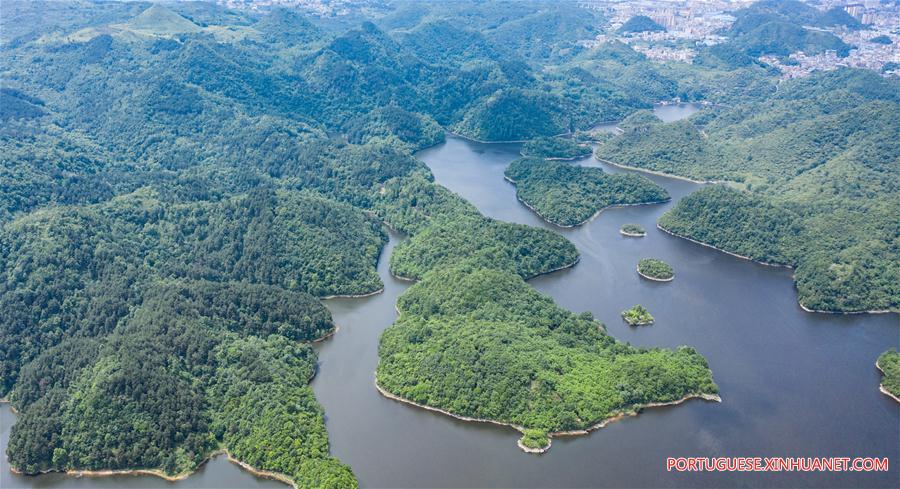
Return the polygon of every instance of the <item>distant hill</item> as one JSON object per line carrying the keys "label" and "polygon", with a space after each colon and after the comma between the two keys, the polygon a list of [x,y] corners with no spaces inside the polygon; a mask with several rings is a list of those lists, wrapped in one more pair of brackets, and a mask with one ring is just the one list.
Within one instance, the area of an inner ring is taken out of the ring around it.
{"label": "distant hill", "polygon": [[841,26],[856,30],[862,27],[862,23],[843,9],[839,7],[834,7],[821,15],[816,24],[817,25],[822,27]]}
{"label": "distant hill", "polygon": [[253,27],[269,42],[278,42],[288,44],[302,44],[323,38],[323,32],[298,12],[291,9],[278,7],[273,9],[269,14],[259,20]]}
{"label": "distant hill", "polygon": [[793,1],[782,2],[766,0],[752,5],[735,13],[736,21],[724,34],[732,38],[735,48],[751,56],[769,55],[786,56],[799,50],[809,54],[818,54],[833,49],[841,57],[847,56],[852,47],[830,32],[815,28],[838,25],[849,25],[853,24],[840,14],[832,11],[822,12],[801,2]]}
{"label": "distant hill", "polygon": [[193,33],[200,32],[202,28],[189,20],[163,6],[156,3],[128,22],[124,25],[131,29],[155,35],[171,35],[185,33]]}
{"label": "distant hill", "polygon": [[456,127],[457,132],[473,139],[487,141],[506,141],[530,139],[540,136],[549,136],[565,133],[569,129],[563,100],[557,96],[537,91],[527,90],[511,89],[499,91],[489,98],[477,104],[465,114],[464,118]]}
{"label": "distant hill", "polygon": [[627,21],[618,29],[618,33],[623,34],[645,32],[665,32],[666,28],[653,20],[649,17],[642,15],[639,15],[632,17]]}

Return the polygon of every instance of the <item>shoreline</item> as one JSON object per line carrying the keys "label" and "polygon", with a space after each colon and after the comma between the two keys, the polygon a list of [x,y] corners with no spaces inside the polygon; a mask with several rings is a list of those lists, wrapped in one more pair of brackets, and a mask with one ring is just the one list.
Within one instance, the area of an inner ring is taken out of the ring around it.
{"label": "shoreline", "polygon": [[520,152],[520,156],[527,158],[535,158],[542,159],[548,161],[573,161],[589,157],[594,153],[592,151],[581,155],[570,157],[544,157],[531,155],[527,155]]}
{"label": "shoreline", "polygon": [[320,297],[317,299],[321,300],[342,299],[350,299],[363,298],[373,296],[382,293],[385,289],[384,284],[377,290],[372,292],[361,294],[338,294]]}
{"label": "shoreline", "polygon": [[655,322],[656,321],[652,320],[644,322],[639,322],[631,323],[626,320],[623,317],[623,321],[630,326],[634,327],[650,325],[654,324]]}
{"label": "shoreline", "polygon": [[672,236],[689,241],[696,244],[727,254],[731,256],[762,265],[771,267],[793,269],[794,267],[786,264],[772,263],[765,262],[719,248],[713,245],[696,240],[669,230],[663,227],[657,222],[657,228],[666,233]]}
{"label": "shoreline", "polygon": [[673,281],[675,277],[673,273],[672,277],[665,279],[657,278],[646,275],[641,272],[640,272],[639,268],[636,270],[639,275],[645,279],[658,282],[669,282]]}
{"label": "shoreline", "polygon": [[[551,447],[553,437],[586,435],[593,431],[597,430],[606,426],[610,423],[632,416],[636,416],[645,408],[661,407],[678,405],[692,399],[700,399],[708,401],[722,402],[721,397],[717,394],[698,393],[700,394],[690,394],[676,400],[667,402],[656,402],[635,406],[632,411],[623,412],[613,415],[583,429],[564,431],[547,432],[548,442],[547,447],[537,448],[525,447],[521,442],[521,437],[517,442],[518,447],[527,453],[538,454],[546,453]],[[513,428],[524,435],[525,427],[517,424],[481,418],[476,418],[455,414],[443,409],[418,403],[389,392],[379,385],[376,372],[374,384],[379,393],[386,398],[430,411],[440,413],[464,422],[478,422]]]}
{"label": "shoreline", "polygon": [[[731,256],[757,264],[777,268],[784,268],[792,270],[796,267],[791,265],[765,262],[759,261],[746,256],[740,255],[694,239],[687,237],[671,231],[663,227],[657,223],[657,228],[669,235],[724,253]],[[797,303],[802,310],[809,313],[829,314],[838,315],[880,314],[887,314],[900,312],[888,309],[884,310],[841,311],[819,310],[810,308],[804,305],[798,296]],[[793,281],[796,289],[796,280]]]}
{"label": "shoreline", "polygon": [[[514,140],[489,141],[476,139],[451,130],[446,129],[446,132],[454,136],[473,142],[484,144],[515,144],[527,142],[535,138],[528,139]],[[572,132],[566,132],[550,136],[534,136],[537,137],[564,137],[572,134]]]}
{"label": "shoreline", "polygon": [[329,339],[333,336],[339,331],[340,327],[339,325],[335,324],[333,329],[327,334],[315,339],[310,341],[311,344],[322,342]]}
{"label": "shoreline", "polygon": [[[892,393],[886,389],[881,382],[879,385],[879,391],[892,399],[900,404],[900,398]],[[886,374],[879,364],[876,359],[875,365],[877,369],[881,372],[883,378]]]}
{"label": "shoreline", "polygon": [[233,457],[227,449],[222,448],[209,453],[193,470],[170,476],[159,469],[124,469],[90,470],[69,469],[64,471],[51,469],[42,471],[35,474],[24,474],[11,465],[9,470],[14,474],[24,477],[31,477],[53,473],[57,473],[76,478],[89,477],[132,476],[154,476],[170,482],[176,482],[186,479],[194,474],[211,460],[223,454],[227,456],[227,460],[237,465],[243,470],[258,477],[275,480],[286,484],[296,489],[295,483],[287,475],[258,469]]}
{"label": "shoreline", "polygon": [[620,234],[627,237],[632,237],[639,238],[646,237],[646,232],[638,234],[639,233],[631,233],[624,231],[620,229]]}
{"label": "shoreline", "polygon": [[896,313],[900,312],[888,309],[889,310],[876,310],[854,311],[837,311],[821,310],[811,309],[805,306],[798,298],[798,304],[805,312],[825,314],[842,315],[876,314],[885,314]]}
{"label": "shoreline", "polygon": [[678,175],[658,171],[635,167],[613,162],[599,157],[595,154],[594,156],[596,160],[609,165],[622,169],[630,170],[664,177],[688,181],[699,185],[728,183],[728,180],[698,180]]}
{"label": "shoreline", "polygon": [[[562,229],[570,229],[582,226],[596,219],[605,210],[614,208],[635,206],[663,204],[671,201],[671,198],[665,200],[659,201],[628,204],[613,204],[602,207],[596,211],[593,215],[577,224],[569,225],[560,224],[549,219],[532,206],[522,199],[516,190],[516,197],[518,201],[547,223]],[[517,187],[517,182],[504,175],[504,179],[515,187]]]}
{"label": "shoreline", "polygon": [[17,416],[19,415],[19,411],[13,406],[11,401],[9,399],[5,398],[0,398],[0,404],[9,404],[9,408],[13,414]]}
{"label": "shoreline", "polygon": [[561,266],[547,271],[536,274],[527,278],[522,279],[527,282],[527,281],[537,277],[553,273],[559,271],[574,267],[576,265],[580,262],[581,257],[580,253],[573,262]]}

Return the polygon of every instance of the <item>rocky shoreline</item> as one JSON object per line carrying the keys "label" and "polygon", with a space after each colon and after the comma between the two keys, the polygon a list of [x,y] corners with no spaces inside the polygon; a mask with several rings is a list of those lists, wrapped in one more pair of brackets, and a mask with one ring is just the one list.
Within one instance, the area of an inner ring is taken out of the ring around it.
{"label": "rocky shoreline", "polygon": [[321,300],[325,300],[345,298],[361,298],[368,297],[380,294],[384,291],[384,285],[380,288],[372,292],[361,294],[338,294],[320,297],[318,298]]}
{"label": "rocky shoreline", "polygon": [[638,267],[636,270],[639,275],[644,278],[648,280],[659,282],[670,282],[674,280],[675,276],[673,275],[672,277],[665,279],[652,277],[642,273],[639,269]]}
{"label": "rocky shoreline", "polygon": [[10,471],[15,474],[26,476],[54,473],[60,473],[77,478],[84,477],[136,476],[155,476],[170,482],[175,482],[183,480],[191,476],[205,464],[217,456],[225,454],[229,462],[233,463],[242,469],[258,477],[280,481],[296,489],[297,487],[292,479],[284,474],[258,469],[233,457],[227,449],[220,449],[212,452],[192,470],[174,475],[170,475],[158,469],[82,470],[73,469],[67,470],[45,470],[35,474],[24,474],[14,467],[10,467]]}
{"label": "rocky shoreline", "polygon": [[602,158],[595,156],[596,159],[601,162],[618,168],[635,171],[660,176],[687,181],[701,185],[708,184],[726,183],[726,180],[698,180],[683,176],[635,167],[613,162]]}
{"label": "rocky shoreline", "polygon": [[[525,447],[520,438],[517,442],[517,446],[527,453],[536,454],[543,454],[551,448],[553,437],[586,435],[593,431],[600,429],[615,421],[639,414],[645,408],[672,406],[681,404],[692,399],[702,399],[707,401],[722,402],[721,396],[715,394],[700,393],[687,395],[675,401],[648,403],[643,405],[635,406],[633,410],[616,414],[584,429],[552,432],[548,432],[548,443],[546,447],[536,448]],[[520,425],[494,420],[469,417],[453,413],[440,408],[426,405],[407,399],[389,392],[379,385],[376,374],[374,385],[380,394],[389,399],[431,411],[443,414],[461,421],[486,423],[513,428],[524,435],[526,427]]]}
{"label": "rocky shoreline", "polygon": [[[795,269],[790,265],[764,262],[742,255],[737,254],[697,240],[687,237],[671,231],[657,224],[657,228],[670,235],[729,255],[734,257],[761,265],[772,267],[780,268]],[[842,315],[873,314],[886,314],[899,312],[892,310],[875,310],[853,311],[837,311],[812,309],[804,305],[798,297],[798,304],[800,308],[806,312],[811,313]]]}
{"label": "rocky shoreline", "polygon": [[[900,404],[900,398],[889,391],[885,388],[883,384],[879,384],[879,391],[892,399]],[[886,375],[886,374],[879,364],[876,359],[875,365],[877,369],[881,372],[882,376]]]}

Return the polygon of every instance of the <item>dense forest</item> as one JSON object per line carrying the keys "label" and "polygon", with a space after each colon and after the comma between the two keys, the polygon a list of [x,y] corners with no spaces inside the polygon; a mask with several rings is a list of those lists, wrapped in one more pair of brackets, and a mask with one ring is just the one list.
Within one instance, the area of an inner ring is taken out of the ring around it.
{"label": "dense forest", "polygon": [[[375,266],[387,238],[384,224],[408,236],[392,256],[391,272],[418,281],[398,303],[402,316],[381,338],[378,384],[390,393],[456,413],[522,426],[524,447],[545,448],[553,431],[585,428],[618,413],[717,391],[705,358],[688,346],[672,350],[636,348],[614,341],[593,318],[565,311],[527,285],[525,279],[577,263],[578,250],[558,233],[490,219],[439,184],[412,152],[442,142],[446,131],[485,141],[530,140],[526,150],[542,157],[567,157],[596,139],[585,131],[599,122],[624,119],[624,135],[603,142],[599,154],[636,166],[740,183],[742,190],[712,188],[692,195],[665,217],[680,234],[697,233],[690,225],[712,223],[702,236],[762,258],[794,263],[803,304],[825,309],[896,308],[896,170],[884,155],[896,154],[896,83],[849,70],[777,86],[772,69],[752,60],[744,44],[704,50],[699,64],[656,63],[620,41],[587,46],[609,21],[573,2],[383,2],[330,17],[288,8],[235,9],[208,2],[4,2],[0,25],[0,323],[0,395],[20,412],[6,452],[13,467],[28,474],[51,470],[144,469],[167,475],[186,475],[219,449],[255,468],[285,475],[299,487],[356,487],[352,469],[330,456],[325,416],[308,383],[317,370],[312,342],[336,330],[320,298],[375,293],[383,287]],[[665,191],[643,178],[525,158],[509,168],[522,200],[561,223],[577,224],[607,205],[666,200]],[[640,111],[676,97],[728,106],[670,126]],[[766,227],[778,239],[734,223],[728,214]],[[710,217],[709,202],[726,209],[718,219]],[[845,22],[835,11],[815,22]],[[807,242],[801,253],[791,252],[792,238]],[[666,157],[664,142],[678,148],[677,158]]]}
{"label": "dense forest", "polygon": [[807,309],[833,311],[900,310],[900,251],[896,238],[898,231],[896,216],[900,213],[898,160],[900,82],[868,71],[843,69],[783,83],[771,99],[747,101],[721,110],[704,112],[686,120],[668,124],[637,113],[625,121],[623,134],[598,147],[597,157],[632,166],[704,180],[724,180],[736,188],[715,185],[683,199],[658,222],[667,230],[758,261],[794,266],[799,299]]}
{"label": "dense forest", "polygon": [[517,197],[546,220],[561,226],[575,226],[585,223],[603,209],[610,206],[658,203],[670,200],[667,191],[643,176],[629,173],[606,174],[601,168],[576,166],[567,163],[526,157],[513,161],[505,171],[506,178],[515,184]]}
{"label": "dense forest", "polygon": [[675,350],[639,349],[614,341],[589,314],[576,315],[560,308],[509,271],[491,267],[482,260],[474,259],[430,271],[398,300],[400,319],[382,334],[377,380],[380,386],[395,395],[464,416],[499,421],[525,428],[525,446],[547,447],[552,432],[584,429],[622,412],[630,412],[650,402],[670,402],[689,396],[718,392],[704,358],[691,348],[683,347]]}

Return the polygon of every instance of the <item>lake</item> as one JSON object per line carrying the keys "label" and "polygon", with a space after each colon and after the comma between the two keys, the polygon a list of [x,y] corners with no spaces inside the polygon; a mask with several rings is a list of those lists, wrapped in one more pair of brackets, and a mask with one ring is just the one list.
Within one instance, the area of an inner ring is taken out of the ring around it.
{"label": "lake", "polygon": [[[561,229],[544,222],[516,200],[514,187],[503,179],[503,170],[518,154],[519,144],[479,144],[449,135],[446,143],[419,153],[441,184],[463,196],[492,218],[555,229],[574,243],[582,255],[578,266],[531,280],[530,284],[573,312],[591,311],[617,339],[641,346],[695,346],[708,360],[724,402],[691,401],[679,406],[649,409],[585,436],[554,439],[551,451],[541,456],[525,454],[515,444],[520,435],[512,429],[487,424],[469,423],[386,399],[373,388],[379,335],[397,318],[393,303],[409,284],[390,277],[387,258],[401,237],[392,235],[377,267],[386,287],[384,293],[366,298],[326,300],[341,331],[317,347],[320,357],[319,371],[312,385],[326,412],[333,454],[352,467],[363,487],[745,487],[749,486],[862,487],[900,487],[896,468],[887,473],[803,473],[679,474],[665,471],[666,456],[874,456],[900,461],[900,405],[878,391],[880,376],[873,363],[881,351],[900,345],[898,315],[831,315],[804,313],[798,306],[790,270],[757,265],[665,234],[654,227],[658,217],[676,201],[700,187],[692,182],[655,176],[648,177],[668,189],[673,203],[609,209],[581,228]],[[285,486],[250,476],[220,457],[186,480],[174,484],[150,477],[75,479],[57,475],[24,478],[11,475],[4,459],[0,472],[0,487],[151,487],[188,488]],[[677,278],[671,284],[642,281],[634,271],[638,259],[653,256],[674,266]],[[631,328],[622,321],[619,312],[637,303],[645,305],[657,320],[653,326]],[[618,233],[620,225],[633,221],[649,231],[644,239],[625,238]],[[6,405],[0,411],[3,450],[13,416]],[[589,157],[574,163],[620,172]],[[681,110],[680,117],[693,110],[667,105],[656,110]]]}

